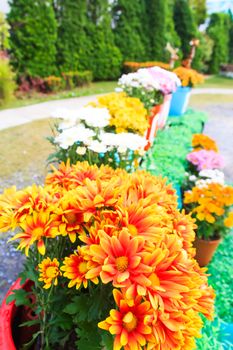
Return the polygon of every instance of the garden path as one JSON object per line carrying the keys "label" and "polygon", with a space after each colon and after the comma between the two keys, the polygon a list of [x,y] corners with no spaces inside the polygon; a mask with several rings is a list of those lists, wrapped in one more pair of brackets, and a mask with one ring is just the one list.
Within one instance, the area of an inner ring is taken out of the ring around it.
{"label": "garden path", "polygon": [[12,127],[20,125],[36,120],[48,118],[56,109],[65,108],[67,109],[80,108],[89,102],[94,100],[99,95],[92,95],[90,96],[85,96],[74,98],[70,98],[66,99],[49,101],[27,106],[11,109],[7,109],[0,111],[0,130],[6,129]]}
{"label": "garden path", "polygon": [[[61,108],[68,108],[72,109],[75,108],[79,108],[96,98],[99,95],[91,95],[93,96],[88,96],[73,98],[58,100],[49,101],[27,106],[12,109],[8,109],[0,111],[0,130],[15,126],[24,124],[35,120],[48,118],[54,110]],[[196,88],[192,90],[192,94],[218,94],[231,95],[231,93],[233,98],[233,89],[207,88]]]}

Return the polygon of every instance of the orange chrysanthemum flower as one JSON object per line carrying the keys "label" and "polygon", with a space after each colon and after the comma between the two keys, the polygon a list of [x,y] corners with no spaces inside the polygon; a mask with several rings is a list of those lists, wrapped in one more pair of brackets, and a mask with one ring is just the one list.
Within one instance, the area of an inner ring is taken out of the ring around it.
{"label": "orange chrysanthemum flower", "polygon": [[184,203],[187,204],[190,209],[190,213],[200,221],[205,221],[210,224],[214,224],[218,222],[218,220],[224,219],[224,215],[226,215],[229,208],[233,203],[233,189],[231,186],[227,186],[216,183],[211,183],[204,187],[193,187],[191,191],[186,191],[184,197]]}
{"label": "orange chrysanthemum flower", "polygon": [[[61,268],[62,271],[64,271],[63,275],[69,279],[70,279],[68,286],[70,288],[76,285],[76,289],[79,289],[82,284],[86,289],[88,284],[88,279],[86,275],[88,271],[88,263],[85,259],[85,254],[79,246],[78,249],[75,253],[64,259],[64,264]],[[95,278],[90,278],[91,281],[96,284],[98,283],[98,278],[94,277]]]}
{"label": "orange chrysanthemum flower", "polygon": [[216,152],[218,152],[218,148],[215,141],[213,139],[206,135],[202,134],[194,134],[192,138],[192,147],[193,147],[195,151],[202,149],[208,150],[212,150]]}
{"label": "orange chrysanthemum flower", "polygon": [[233,227],[233,212],[230,212],[227,217],[226,217],[224,221],[224,225],[228,228],[229,228]]}
{"label": "orange chrysanthemum flower", "polygon": [[53,226],[52,221],[50,214],[46,212],[42,213],[33,212],[33,215],[27,216],[25,220],[19,225],[23,232],[17,233],[14,237],[10,239],[10,241],[20,239],[20,243],[17,249],[25,249],[25,254],[28,256],[30,246],[32,246],[36,241],[38,250],[41,255],[45,254],[46,249],[44,241],[44,238],[50,238],[55,237],[58,233],[57,228]]}
{"label": "orange chrysanthemum flower", "polygon": [[116,304],[118,306],[119,310],[112,309],[110,312],[110,316],[104,321],[103,321],[98,324],[99,328],[107,330],[112,334],[115,335],[113,350],[120,350],[123,346],[125,350],[139,350],[146,345],[147,341],[151,338],[151,327],[147,326],[144,321],[146,317],[150,312],[150,304],[147,300],[143,302],[141,297],[136,297],[135,302],[133,306],[129,306],[126,301],[125,301],[121,292],[115,289],[113,293]]}
{"label": "orange chrysanthemum flower", "polygon": [[52,260],[48,257],[42,261],[38,266],[39,271],[40,273],[39,278],[38,280],[45,283],[43,287],[43,288],[47,289],[51,287],[52,283],[55,287],[58,283],[58,277],[61,276],[61,272],[59,269],[59,263],[57,259],[55,258]]}
{"label": "orange chrysanthemum flower", "polygon": [[[151,267],[146,265],[141,262],[142,259],[141,254],[144,244],[144,239],[141,237],[131,237],[131,236],[127,229],[123,228],[118,237],[116,236],[109,237],[106,233],[102,232],[100,236],[100,244],[96,245],[90,246],[90,255],[92,256],[92,260],[98,263],[101,267],[100,277],[103,283],[107,283],[112,282],[114,287],[125,287],[131,283],[132,281],[142,285],[150,285],[150,281],[144,276],[152,271]],[[91,269],[87,274],[88,278],[93,277],[93,272]]]}

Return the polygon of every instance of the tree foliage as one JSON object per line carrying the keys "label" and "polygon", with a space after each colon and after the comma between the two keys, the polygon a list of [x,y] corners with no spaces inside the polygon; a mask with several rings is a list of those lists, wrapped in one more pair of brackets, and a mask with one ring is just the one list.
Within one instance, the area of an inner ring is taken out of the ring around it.
{"label": "tree foliage", "polygon": [[202,24],[205,22],[207,15],[207,11],[206,0],[189,0],[189,4],[193,11],[195,20],[198,25]]}
{"label": "tree foliage", "polygon": [[189,8],[188,0],[175,0],[174,11],[174,20],[176,32],[177,32],[181,40],[181,47],[184,59],[185,57],[186,59],[190,52],[190,41],[197,36],[197,28],[194,19],[193,14],[190,7]]}
{"label": "tree foliage", "polygon": [[114,37],[111,26],[111,9],[108,0],[89,0],[87,8],[87,22],[86,29],[87,35],[90,39],[89,55],[82,60],[85,69],[91,70],[95,79],[100,80],[114,79],[119,77],[122,63],[122,56],[120,51],[114,41]]}
{"label": "tree foliage", "polygon": [[115,41],[117,46],[119,47],[125,61],[142,61],[146,58],[148,45],[146,28],[145,11],[144,1],[140,0],[116,0],[113,4],[113,18]]}
{"label": "tree foliage", "polygon": [[215,13],[211,15],[210,23],[208,27],[207,32],[210,37],[214,42],[213,53],[209,65],[209,71],[214,74],[218,73],[219,69],[221,63],[227,63],[229,59],[229,55],[230,27],[230,17],[228,14],[220,13]]}
{"label": "tree foliage", "polygon": [[162,61],[165,57],[165,48],[167,40],[166,37],[166,27],[167,5],[167,1],[161,0],[146,0],[147,18],[149,31],[148,32],[149,39],[150,45],[150,58],[153,60],[158,60]]}
{"label": "tree foliage", "polygon": [[8,20],[11,27],[10,38],[10,43],[12,59],[12,63],[14,67],[19,75],[24,75],[33,77],[37,76],[44,77],[53,74],[56,70],[56,51],[57,27],[53,8],[51,0],[10,0],[10,12],[8,16]]}
{"label": "tree foliage", "polygon": [[87,8],[86,4],[86,0],[57,0],[55,5],[58,28],[57,51],[57,63],[60,70],[64,72],[71,71],[75,71],[80,69],[83,65],[82,60],[89,55],[90,39],[87,35],[85,30],[87,21],[86,14]]}
{"label": "tree foliage", "polygon": [[9,31],[10,27],[5,18],[4,14],[1,11],[0,14],[0,50],[5,50],[9,48]]}

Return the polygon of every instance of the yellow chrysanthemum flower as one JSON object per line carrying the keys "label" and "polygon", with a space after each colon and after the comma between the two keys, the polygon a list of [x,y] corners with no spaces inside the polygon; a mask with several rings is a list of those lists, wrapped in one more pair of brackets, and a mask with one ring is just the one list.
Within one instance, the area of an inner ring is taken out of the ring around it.
{"label": "yellow chrysanthemum flower", "polygon": [[139,134],[143,136],[149,125],[147,118],[147,110],[145,109],[143,104],[138,98],[128,97],[124,92],[118,93],[115,92],[99,97],[97,103],[92,103],[93,106],[98,107],[103,107],[108,108],[111,115],[110,125],[114,127],[117,133],[126,132],[133,132]]}
{"label": "yellow chrysanthemum flower", "polygon": [[45,289],[49,289],[50,288],[52,284],[56,286],[58,283],[58,277],[62,274],[60,270],[59,269],[59,263],[57,259],[55,258],[52,260],[48,257],[42,261],[38,266],[40,274],[38,280],[45,283],[44,284],[43,288]]}

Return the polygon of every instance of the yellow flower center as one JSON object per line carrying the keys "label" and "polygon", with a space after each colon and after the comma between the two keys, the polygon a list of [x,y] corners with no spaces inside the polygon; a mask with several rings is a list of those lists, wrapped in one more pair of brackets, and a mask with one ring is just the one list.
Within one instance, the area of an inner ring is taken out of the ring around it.
{"label": "yellow flower center", "polygon": [[58,274],[58,268],[54,266],[49,266],[46,270],[47,277],[49,278],[53,278],[57,276]]}
{"label": "yellow flower center", "polygon": [[132,320],[129,322],[123,322],[123,325],[125,329],[129,332],[133,331],[137,326],[138,322],[137,317],[134,315],[133,314]]}
{"label": "yellow flower center", "polygon": [[88,271],[87,266],[87,262],[82,262],[80,263],[78,268],[80,273],[83,274],[84,274]]}
{"label": "yellow flower center", "polygon": [[72,212],[65,214],[65,217],[69,224],[74,224],[75,223],[77,219],[76,220],[76,215],[73,213]]}
{"label": "yellow flower center", "polygon": [[43,236],[44,231],[42,227],[36,227],[34,230],[33,228],[32,235],[33,236],[38,239],[42,236]]}
{"label": "yellow flower center", "polygon": [[129,224],[128,227],[128,229],[132,236],[136,236],[138,233],[138,231],[135,225]]}
{"label": "yellow flower center", "polygon": [[118,271],[123,272],[127,269],[128,265],[128,257],[124,256],[122,256],[117,258],[116,259],[116,266]]}

